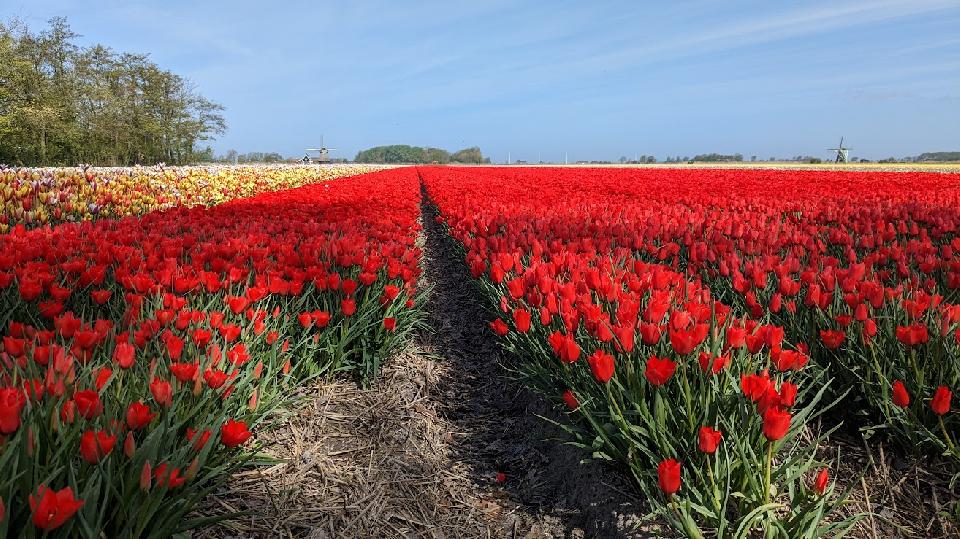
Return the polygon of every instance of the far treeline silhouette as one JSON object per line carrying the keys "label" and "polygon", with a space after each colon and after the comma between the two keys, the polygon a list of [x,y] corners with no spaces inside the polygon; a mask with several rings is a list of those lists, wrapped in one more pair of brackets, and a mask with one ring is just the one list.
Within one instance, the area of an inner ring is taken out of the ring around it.
{"label": "far treeline silhouette", "polygon": [[224,107],[197,94],[189,81],[156,65],[143,54],[120,53],[102,45],[81,46],[64,18],[53,18],[46,29],[34,33],[21,21],[0,22],[0,162],[12,165],[74,165],[81,163],[100,165],[122,165],[166,163],[179,164],[210,160],[214,156],[210,147],[200,149],[200,143],[224,132],[226,125],[221,113]]}
{"label": "far treeline silhouette", "polygon": [[479,147],[474,147],[463,149],[452,154],[444,149],[427,147],[427,148],[405,145],[376,146],[359,152],[354,161],[358,163],[394,164],[407,163],[431,163],[446,164],[450,163],[479,164],[490,163],[490,158],[484,158]]}

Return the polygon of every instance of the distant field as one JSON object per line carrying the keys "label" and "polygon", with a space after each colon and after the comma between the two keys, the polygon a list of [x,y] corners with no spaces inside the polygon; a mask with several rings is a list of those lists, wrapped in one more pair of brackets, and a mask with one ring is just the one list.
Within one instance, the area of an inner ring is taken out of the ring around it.
{"label": "distant field", "polygon": [[922,172],[960,173],[960,163],[956,162],[944,163],[866,163],[846,164],[824,163],[818,164],[783,162],[740,162],[708,163],[703,162],[694,164],[680,163],[629,164],[614,163],[610,164],[530,164],[508,165],[519,167],[531,166],[535,167],[546,166],[626,168],[677,168],[681,169],[700,168],[784,169],[809,170],[854,171]]}

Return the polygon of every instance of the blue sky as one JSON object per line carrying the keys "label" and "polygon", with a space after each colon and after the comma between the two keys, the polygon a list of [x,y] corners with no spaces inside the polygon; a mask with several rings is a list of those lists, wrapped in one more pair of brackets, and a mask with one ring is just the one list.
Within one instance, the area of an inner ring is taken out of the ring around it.
{"label": "blue sky", "polygon": [[804,154],[825,157],[842,134],[857,157],[878,158],[960,148],[960,1],[952,0],[618,2],[393,1],[293,2],[235,1],[3,0],[0,18],[19,17],[38,30],[50,16],[66,15],[83,43],[99,42],[118,50],[149,53],[156,63],[188,77],[202,94],[225,105],[229,131],[212,144],[217,151],[275,151],[294,156],[319,143],[320,134],[346,158],[366,147],[397,142],[451,149],[478,145],[494,159],[548,160],[608,159],[645,154],[663,157],[713,152],[782,157]]}

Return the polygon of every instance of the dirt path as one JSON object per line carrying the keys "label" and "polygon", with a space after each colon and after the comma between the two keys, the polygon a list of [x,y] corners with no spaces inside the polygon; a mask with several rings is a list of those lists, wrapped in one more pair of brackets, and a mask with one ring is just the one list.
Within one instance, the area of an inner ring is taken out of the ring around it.
{"label": "dirt path", "polygon": [[[228,487],[209,497],[198,512],[207,515],[244,511],[250,514],[201,531],[196,537],[523,537],[527,538],[644,536],[633,530],[642,512],[635,490],[620,473],[597,463],[581,464],[582,451],[562,444],[565,432],[535,416],[560,417],[545,403],[508,378],[500,364],[499,347],[488,328],[485,315],[471,287],[471,279],[452,242],[436,223],[434,209],[424,201],[424,283],[433,287],[428,305],[429,327],[408,350],[391,359],[374,387],[363,391],[350,381],[339,381],[305,389],[277,430],[258,437],[267,444],[264,452],[281,461],[274,465],[254,468],[235,477]],[[504,482],[497,482],[498,471],[506,475]]]}

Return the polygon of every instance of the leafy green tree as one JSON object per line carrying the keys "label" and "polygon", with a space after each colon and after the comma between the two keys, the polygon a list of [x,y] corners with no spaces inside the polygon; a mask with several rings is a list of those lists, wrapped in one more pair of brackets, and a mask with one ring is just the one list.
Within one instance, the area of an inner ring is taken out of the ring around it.
{"label": "leafy green tree", "polygon": [[80,47],[75,44],[76,37],[65,19],[55,17],[43,31],[34,34],[23,22],[0,23],[0,162],[21,165],[64,165],[82,163],[113,165],[192,162],[209,157],[199,144],[226,130],[221,106],[199,95],[187,80],[150,62],[145,55],[118,53],[102,45]]}

